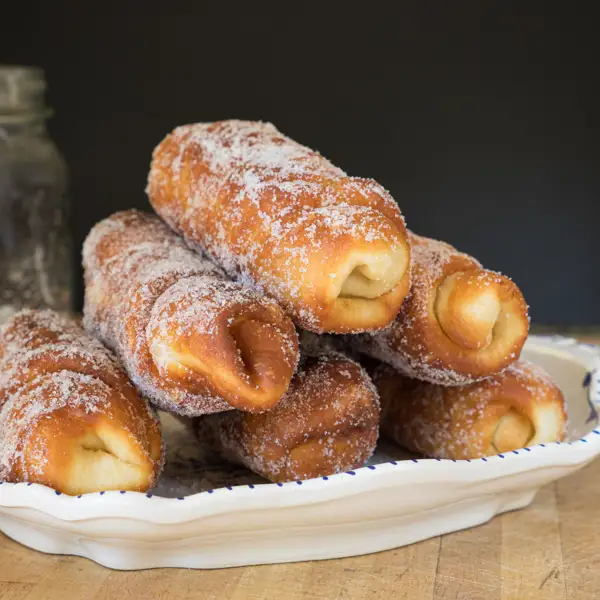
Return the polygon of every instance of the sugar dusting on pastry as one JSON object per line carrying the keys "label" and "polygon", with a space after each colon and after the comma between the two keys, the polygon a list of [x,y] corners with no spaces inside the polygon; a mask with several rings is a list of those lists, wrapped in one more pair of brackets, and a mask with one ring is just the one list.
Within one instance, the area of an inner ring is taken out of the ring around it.
{"label": "sugar dusting on pastry", "polygon": [[[398,245],[405,243],[403,218],[394,200],[381,186],[372,180],[349,177],[316,152],[284,136],[271,124],[234,120],[215,123],[201,123],[179,127],[154,151],[147,191],[155,209],[175,229],[181,232],[192,246],[201,247],[233,277],[275,296],[306,327],[319,331],[322,307],[318,309],[305,298],[307,284],[292,274],[311,268],[311,262],[323,244],[325,249],[335,246],[337,238],[368,244],[384,241],[393,252]],[[156,205],[153,200],[171,185],[185,191],[185,199]],[[273,261],[277,261],[278,269],[273,269]],[[328,269],[325,260],[321,268]]]}
{"label": "sugar dusting on pastry", "polygon": [[[42,419],[52,419],[54,414],[59,410],[67,407],[71,409],[80,410],[86,414],[101,413],[109,408],[108,398],[111,392],[110,388],[99,379],[83,374],[66,371],[62,371],[40,376],[33,383],[30,389],[17,391],[10,396],[0,412],[0,481],[6,479],[13,468],[16,461],[20,461],[24,467],[23,471],[27,480],[43,474],[47,461],[44,445],[37,440],[35,446],[40,449],[33,461],[26,461],[23,452],[32,442],[32,436],[36,436],[36,428]],[[82,384],[86,385],[86,395],[81,395]],[[94,387],[97,393],[89,393]]]}
{"label": "sugar dusting on pastry", "polygon": [[[346,338],[346,343],[356,350],[370,355],[392,366],[406,375],[445,386],[465,385],[482,379],[502,369],[518,359],[523,344],[526,338],[529,321],[526,305],[517,287],[505,276],[482,268],[476,259],[455,249],[447,243],[411,234],[412,260],[412,287],[394,322],[388,327],[380,331]],[[448,339],[437,320],[432,299],[435,295],[437,287],[446,276],[459,271],[479,272],[477,276],[469,282],[499,290],[510,285],[512,297],[510,301],[515,308],[515,317],[519,322],[518,330],[495,357],[490,354],[484,359],[483,353],[459,348]],[[460,364],[462,368],[453,368],[451,364]],[[486,359],[490,365],[486,372]]]}
{"label": "sugar dusting on pastry", "polygon": [[[18,318],[12,317],[0,330],[0,408],[7,392],[18,388],[19,382],[27,381],[38,372],[38,364],[40,360],[51,360],[60,364],[64,359],[80,364],[82,369],[90,369],[98,378],[114,379],[123,377],[117,362],[101,343],[90,337],[83,335],[80,327],[68,319],[52,311],[34,311],[26,309],[18,313]],[[39,333],[41,328],[46,334],[42,337]]]}
{"label": "sugar dusting on pastry", "polygon": [[529,420],[535,433],[533,443],[562,440],[566,432],[567,423],[563,397],[552,378],[540,367],[525,361],[520,361],[511,365],[502,373],[496,374],[482,381],[459,387],[447,387],[407,379],[401,376],[390,366],[382,365],[374,372],[374,380],[381,394],[383,408],[382,431],[410,450],[434,457],[455,459],[480,457],[496,453],[491,447],[494,442],[494,434],[498,421],[513,408]]}
{"label": "sugar dusting on pastry", "polygon": [[[377,392],[366,372],[356,363],[338,353],[304,357],[287,394],[275,409],[261,415],[247,415],[237,412],[198,418],[196,429],[198,437],[220,451],[225,457],[240,463],[273,481],[293,480],[332,474],[363,466],[373,453],[378,435],[379,405]],[[306,449],[310,456],[299,460],[293,455],[306,444],[311,445]]]}
{"label": "sugar dusting on pastry", "polygon": [[[257,311],[267,315],[275,331],[279,331],[281,339],[280,357],[291,377],[297,358],[296,337],[290,321],[287,332],[282,327],[288,320],[273,300],[227,280],[222,270],[207,259],[194,253],[157,218],[137,211],[127,211],[116,214],[96,225],[84,244],[83,259],[86,275],[84,322],[85,328],[116,352],[136,386],[159,408],[188,416],[193,416],[232,409],[219,390],[215,389],[207,377],[202,380],[205,384],[196,384],[167,378],[151,355],[149,342],[155,334],[165,340],[195,336],[215,336],[215,342],[226,333],[224,315],[241,310],[246,312]],[[194,375],[190,370],[189,376],[193,381]]]}
{"label": "sugar dusting on pastry", "polygon": [[[38,311],[25,309],[14,315],[0,330],[0,479],[14,480],[15,472],[27,480],[35,480],[43,475],[47,476],[47,459],[50,448],[63,443],[64,461],[69,461],[67,440],[61,437],[71,432],[61,429],[67,418],[58,416],[66,409],[70,415],[98,415],[111,419],[115,418],[115,405],[122,417],[114,426],[119,428],[125,438],[130,437],[138,452],[143,452],[149,466],[147,487],[153,484],[161,468],[160,431],[156,414],[136,392],[111,353],[97,341],[87,336],[74,321],[50,310]],[[38,435],[37,426],[51,420],[56,435]],[[152,477],[152,462],[156,463]]]}

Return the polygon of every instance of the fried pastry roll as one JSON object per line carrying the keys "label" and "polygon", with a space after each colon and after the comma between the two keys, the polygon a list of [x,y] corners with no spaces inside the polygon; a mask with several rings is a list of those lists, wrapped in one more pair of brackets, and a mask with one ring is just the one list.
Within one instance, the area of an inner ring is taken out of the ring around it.
{"label": "fried pastry roll", "polygon": [[98,342],[88,337],[77,324],[53,312],[25,310],[13,316],[0,331],[0,481],[40,483],[64,493],[74,495],[103,490],[123,490],[146,491],[155,484],[162,466],[163,452],[160,426],[155,413],[138,394],[112,355]]}
{"label": "fried pastry roll", "polygon": [[280,482],[318,477],[345,471],[363,466],[373,453],[378,438],[379,418],[379,406],[377,394],[369,378],[358,364],[340,355],[331,354],[304,358],[286,396],[275,408],[262,414],[252,414],[236,411],[201,417],[193,423],[198,438],[229,460],[243,465],[271,481]]}
{"label": "fried pastry roll", "polygon": [[382,328],[392,321],[409,289],[410,253],[403,217],[391,196],[373,180],[350,177],[319,154],[289,139],[268,123],[231,120],[182,126],[167,136],[154,151],[147,189],[150,201],[156,212],[191,244],[203,248],[232,278],[250,282],[276,299],[288,312],[299,326],[317,332],[351,333]]}
{"label": "fried pastry roll", "polygon": [[293,323],[273,300],[228,280],[220,269],[194,253],[155,216],[132,210],[115,214],[95,226],[84,243],[85,291],[84,324],[87,330],[115,351],[135,385],[158,408],[183,415],[194,416],[236,408],[259,412],[273,407],[286,392],[298,360],[298,342]]}
{"label": "fried pastry roll", "polygon": [[379,392],[382,406],[381,433],[407,449],[431,457],[459,460],[477,458],[502,453],[537,444],[564,440],[566,425],[565,401],[559,388],[541,368],[531,363],[520,361],[509,366],[506,370],[487,379],[464,386],[447,387],[407,378],[386,364],[376,368],[373,374],[373,380]]}
{"label": "fried pastry roll", "polygon": [[492,271],[486,270],[471,256],[461,253],[446,243],[410,234],[413,261],[411,291],[391,326],[380,332],[347,338],[346,342],[353,348],[389,364],[408,376],[443,385],[464,385],[499,372],[518,359],[528,333],[529,323],[526,303],[520,290],[509,278]]}

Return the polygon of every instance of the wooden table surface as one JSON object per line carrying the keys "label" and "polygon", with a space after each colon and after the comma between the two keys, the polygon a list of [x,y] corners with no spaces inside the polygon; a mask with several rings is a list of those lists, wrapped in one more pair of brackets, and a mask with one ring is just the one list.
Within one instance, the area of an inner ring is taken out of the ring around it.
{"label": "wooden table surface", "polygon": [[148,599],[290,600],[297,598],[332,600],[376,599],[392,598],[396,600],[585,600],[600,599],[600,460],[584,469],[542,489],[528,508],[497,517],[482,526],[432,539],[399,549],[350,559],[205,571],[166,569],[132,572],[111,571],[84,559],[46,555],[26,549],[0,534],[0,600],[30,600],[53,599],[79,600]]}

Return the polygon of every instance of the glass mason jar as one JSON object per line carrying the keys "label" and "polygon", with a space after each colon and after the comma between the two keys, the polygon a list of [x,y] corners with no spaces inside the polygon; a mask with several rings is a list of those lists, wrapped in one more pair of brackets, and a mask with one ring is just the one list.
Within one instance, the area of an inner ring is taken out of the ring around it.
{"label": "glass mason jar", "polygon": [[37,68],[4,66],[0,65],[0,323],[22,307],[49,307],[61,311],[70,311],[72,307],[72,279],[71,244],[68,224],[67,187],[67,168],[60,153],[46,132],[46,120],[51,114],[44,101],[45,80],[43,71]]}

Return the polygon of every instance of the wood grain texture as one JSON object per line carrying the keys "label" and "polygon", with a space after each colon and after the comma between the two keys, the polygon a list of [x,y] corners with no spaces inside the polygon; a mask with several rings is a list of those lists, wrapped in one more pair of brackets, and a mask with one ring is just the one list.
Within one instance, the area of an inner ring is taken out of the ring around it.
{"label": "wood grain texture", "polygon": [[513,512],[505,515],[500,519],[502,526],[501,567],[501,580],[502,600],[564,600],[566,596],[563,559],[560,532],[559,516],[556,499],[556,486],[553,484],[544,488],[538,493],[533,509]]}
{"label": "wood grain texture", "polygon": [[600,598],[600,511],[597,506],[600,496],[600,460],[584,469],[541,490],[528,508],[497,517],[482,526],[428,540],[406,547],[375,554],[338,560],[205,571],[168,569],[134,572],[111,571],[84,559],[50,556],[27,549],[0,534],[0,600],[49,600],[66,598],[77,600],[172,600],[289,600],[300,598],[319,600],[365,600],[373,598],[403,600],[591,600]]}

